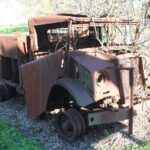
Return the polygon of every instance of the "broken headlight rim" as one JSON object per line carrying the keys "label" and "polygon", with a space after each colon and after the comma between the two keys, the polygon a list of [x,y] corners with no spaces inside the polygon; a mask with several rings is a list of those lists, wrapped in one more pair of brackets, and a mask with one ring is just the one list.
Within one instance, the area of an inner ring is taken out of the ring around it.
{"label": "broken headlight rim", "polygon": [[103,71],[101,72],[99,72],[98,76],[97,81],[96,81],[98,86],[100,86],[104,84],[107,78],[107,73]]}

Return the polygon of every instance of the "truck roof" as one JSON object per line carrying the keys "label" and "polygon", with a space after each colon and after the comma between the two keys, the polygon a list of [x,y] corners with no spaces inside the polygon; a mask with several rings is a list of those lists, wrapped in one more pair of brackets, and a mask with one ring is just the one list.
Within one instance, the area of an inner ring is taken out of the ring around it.
{"label": "truck roof", "polygon": [[131,24],[135,24],[140,23],[140,20],[138,19],[127,19],[123,18],[109,17],[98,17],[100,18],[87,17],[83,15],[62,14],[58,15],[54,15],[44,16],[33,17],[28,20],[29,29],[30,33],[34,32],[34,26],[50,24],[57,23],[67,22],[71,20],[75,23],[93,23],[91,22],[98,23],[118,23]]}

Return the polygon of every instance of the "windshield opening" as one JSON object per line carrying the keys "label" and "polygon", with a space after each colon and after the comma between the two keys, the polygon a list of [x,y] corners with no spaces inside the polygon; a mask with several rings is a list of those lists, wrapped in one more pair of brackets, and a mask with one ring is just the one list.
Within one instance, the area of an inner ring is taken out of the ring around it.
{"label": "windshield opening", "polygon": [[110,46],[113,45],[117,46],[122,45],[127,45],[129,46],[134,44],[136,35],[136,25],[123,24],[119,24],[117,25],[112,25],[111,32],[112,30],[111,34],[109,44],[110,42]]}
{"label": "windshield opening", "polygon": [[88,48],[95,47],[99,47],[103,45],[106,45],[107,43],[107,33],[108,29],[105,25],[97,26],[92,26],[89,24],[73,24],[72,27],[72,31],[73,35],[72,36],[72,40],[74,44],[76,49]]}
{"label": "windshield opening", "polygon": [[76,49],[89,48],[94,47],[98,47],[107,46],[105,47],[112,46],[131,46],[135,43],[136,31],[137,25],[135,24],[125,24],[121,23],[117,24],[110,23],[101,23],[95,25],[88,23],[90,24],[73,24],[72,27],[72,41],[75,46]]}

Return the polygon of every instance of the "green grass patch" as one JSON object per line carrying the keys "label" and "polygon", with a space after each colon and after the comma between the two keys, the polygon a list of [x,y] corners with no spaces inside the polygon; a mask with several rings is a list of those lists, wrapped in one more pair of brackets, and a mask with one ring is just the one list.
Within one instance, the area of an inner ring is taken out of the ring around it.
{"label": "green grass patch", "polygon": [[146,143],[142,145],[136,146],[138,145],[130,145],[126,146],[125,150],[150,150],[150,142]]}
{"label": "green grass patch", "polygon": [[10,34],[18,32],[24,33],[22,32],[28,32],[28,28],[27,25],[20,25],[16,26],[1,26],[0,29],[0,34]]}
{"label": "green grass patch", "polygon": [[27,137],[20,132],[14,127],[10,126],[9,124],[4,121],[0,121],[0,150],[44,150],[45,148],[37,141],[31,139]]}

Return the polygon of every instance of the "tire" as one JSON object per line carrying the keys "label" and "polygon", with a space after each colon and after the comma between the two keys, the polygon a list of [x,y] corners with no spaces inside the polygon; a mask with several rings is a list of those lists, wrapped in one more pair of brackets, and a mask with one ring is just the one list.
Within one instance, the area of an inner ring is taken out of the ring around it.
{"label": "tire", "polygon": [[76,120],[76,123],[80,124],[79,127],[80,125],[79,131],[79,135],[84,135],[86,132],[86,128],[87,130],[86,126],[85,121],[83,117],[80,112],[73,108],[71,108],[67,111],[73,112],[71,113],[75,116]]}
{"label": "tire", "polygon": [[76,109],[71,108],[66,111],[60,112],[56,117],[56,129],[59,135],[66,140],[70,142],[74,141],[77,137],[84,134],[86,129],[85,128],[85,124],[84,120],[81,115]]}
{"label": "tire", "polygon": [[0,81],[0,101],[4,101],[9,99],[9,91],[4,81]]}

